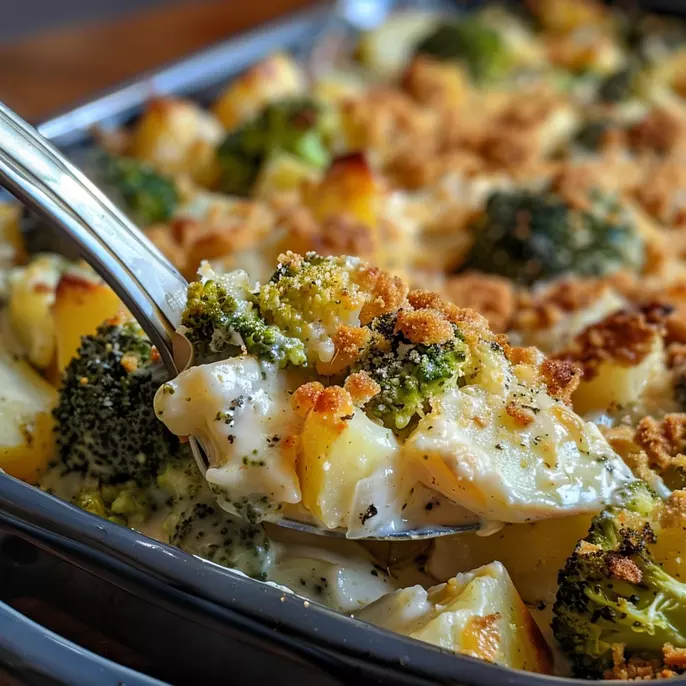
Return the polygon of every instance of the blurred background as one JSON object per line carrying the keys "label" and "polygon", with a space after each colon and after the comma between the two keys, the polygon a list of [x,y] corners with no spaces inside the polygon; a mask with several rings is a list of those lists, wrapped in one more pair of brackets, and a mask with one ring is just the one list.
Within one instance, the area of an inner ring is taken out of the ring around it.
{"label": "blurred background", "polygon": [[36,122],[121,80],[169,61],[233,34],[310,4],[311,0],[166,0],[5,0],[0,2],[4,17],[0,25],[0,99],[31,121]]}

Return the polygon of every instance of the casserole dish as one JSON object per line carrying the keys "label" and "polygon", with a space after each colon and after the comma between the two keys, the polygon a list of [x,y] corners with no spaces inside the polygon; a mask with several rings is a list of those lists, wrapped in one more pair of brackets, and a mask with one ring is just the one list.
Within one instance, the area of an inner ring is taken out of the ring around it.
{"label": "casserole dish", "polygon": [[[273,644],[346,682],[364,680],[379,682],[422,683],[428,681],[474,684],[501,682],[514,683],[549,682],[545,678],[505,671],[467,659],[454,657],[398,637],[392,637],[370,626],[359,624],[269,586],[260,586],[238,574],[220,569],[100,520],[90,517],[10,479],[3,479],[0,489],[5,525],[22,535],[138,593],[157,591],[166,593],[177,610],[190,607],[203,616],[216,614],[220,626],[229,627],[241,622],[246,634],[252,630],[264,641],[271,634]],[[82,135],[84,126],[98,122],[104,126],[124,123],[135,113],[137,96],[150,90],[134,84],[75,111],[71,118],[58,118],[43,125],[41,131],[77,155],[87,148],[87,138]],[[221,54],[237,60],[236,54],[248,54],[257,44],[248,40],[238,45],[245,53],[224,52],[219,48],[191,59],[189,63],[170,68],[150,78],[157,92],[197,95],[201,99],[212,91],[206,69]],[[280,27],[269,36],[282,35],[284,47],[299,43],[304,35],[316,34],[327,16],[314,11]],[[210,70],[213,77],[225,79],[228,74],[221,65]],[[200,80],[193,75],[196,68],[204,70]],[[193,654],[193,661],[202,660],[202,653]],[[108,116],[101,119],[98,114],[108,108]],[[268,625],[260,625],[266,616]]]}

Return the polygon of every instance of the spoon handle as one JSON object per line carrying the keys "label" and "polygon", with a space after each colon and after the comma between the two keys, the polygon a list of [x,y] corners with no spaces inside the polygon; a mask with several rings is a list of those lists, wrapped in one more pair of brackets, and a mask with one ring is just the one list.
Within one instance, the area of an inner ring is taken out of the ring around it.
{"label": "spoon handle", "polygon": [[172,350],[172,335],[180,322],[180,316],[185,303],[186,280],[128,218],[51,144],[32,127],[4,104],[0,102],[0,183],[27,205],[74,241],[83,257],[113,289],[138,321],[156,347],[170,372],[176,374]]}

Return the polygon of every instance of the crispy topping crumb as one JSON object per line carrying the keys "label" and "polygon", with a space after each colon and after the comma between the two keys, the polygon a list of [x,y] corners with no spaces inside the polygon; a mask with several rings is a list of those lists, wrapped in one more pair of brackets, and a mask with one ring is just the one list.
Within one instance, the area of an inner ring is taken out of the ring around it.
{"label": "crispy topping crumb", "polygon": [[662,472],[671,467],[676,466],[686,467],[686,457],[684,453],[686,449],[686,413],[674,413],[666,415],[661,422],[651,417],[645,417],[639,423],[636,429],[634,440],[638,446],[644,450],[648,457],[650,466]]}
{"label": "crispy topping crumb", "polygon": [[362,371],[351,374],[347,377],[344,384],[344,388],[350,395],[354,403],[359,406],[363,405],[376,395],[381,391],[381,387],[366,371]]}
{"label": "crispy topping crumb", "polygon": [[468,273],[463,275],[449,277],[445,287],[447,298],[458,307],[473,309],[485,316],[489,323],[491,330],[497,333],[507,331],[515,308],[515,295],[513,282],[502,277],[473,273]]}
{"label": "crispy topping crumb", "polygon": [[565,360],[561,360],[545,359],[539,368],[550,395],[570,406],[572,395],[580,383],[581,377],[581,371],[579,367],[572,362]]}
{"label": "crispy topping crumb", "polygon": [[523,406],[513,401],[509,401],[506,406],[506,411],[509,416],[513,418],[516,424],[521,427],[528,427],[535,419],[535,414],[531,409],[523,407]]}
{"label": "crispy topping crumb", "polygon": [[415,310],[400,310],[396,320],[396,331],[401,333],[412,342],[425,345],[444,343],[454,337],[454,329],[439,310],[427,308]]}
{"label": "crispy topping crumb", "polygon": [[656,337],[664,335],[663,317],[658,307],[649,306],[635,311],[624,310],[611,315],[600,322],[589,327],[577,337],[567,349],[556,356],[556,358],[578,363],[583,370],[584,378],[591,379],[597,374],[598,368],[604,361],[626,366],[634,366],[640,363],[653,349]]}
{"label": "crispy topping crumb", "polygon": [[643,577],[640,568],[630,559],[622,556],[618,554],[610,553],[607,557],[609,572],[612,577],[635,584],[641,584]]}

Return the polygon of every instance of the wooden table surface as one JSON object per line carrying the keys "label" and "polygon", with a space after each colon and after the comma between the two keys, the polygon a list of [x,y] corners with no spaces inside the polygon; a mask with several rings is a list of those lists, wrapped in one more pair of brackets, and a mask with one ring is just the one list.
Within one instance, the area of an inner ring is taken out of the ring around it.
{"label": "wooden table surface", "polygon": [[312,4],[314,0],[186,0],[186,2],[152,9],[109,22],[79,25],[37,35],[14,44],[0,45],[0,99],[31,121],[37,121],[122,80],[175,59],[238,32],[244,31],[261,23]]}

